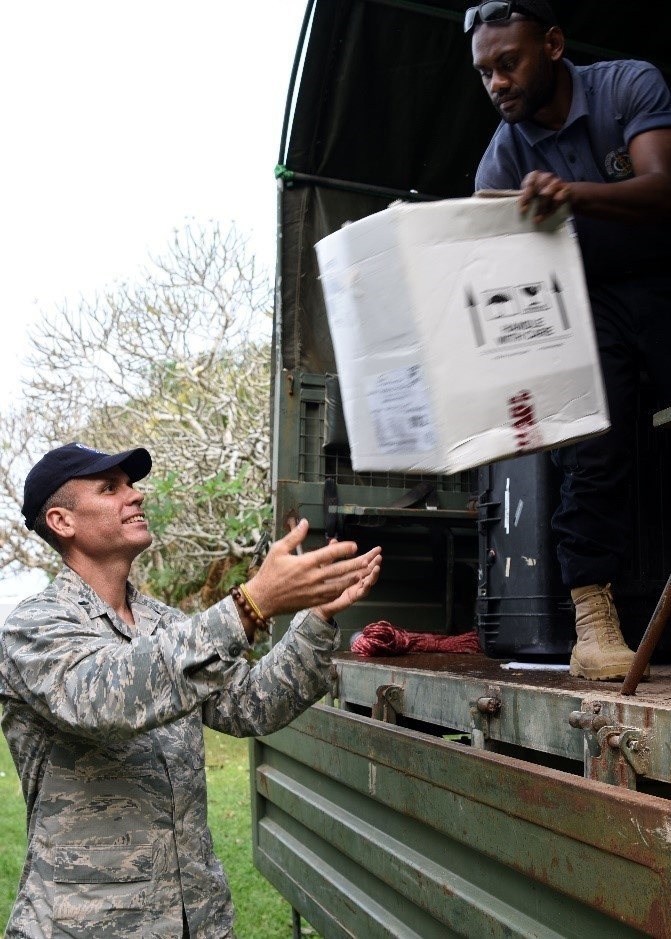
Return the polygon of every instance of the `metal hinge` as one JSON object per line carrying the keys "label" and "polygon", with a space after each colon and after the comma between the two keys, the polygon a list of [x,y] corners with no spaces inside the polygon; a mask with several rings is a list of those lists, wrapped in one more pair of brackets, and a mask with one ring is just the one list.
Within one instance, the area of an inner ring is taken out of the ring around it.
{"label": "metal hinge", "polygon": [[487,742],[490,737],[490,721],[492,717],[498,716],[502,706],[502,702],[499,689],[490,688],[488,694],[479,698],[470,704],[471,728],[471,746],[477,749],[487,749]]}
{"label": "metal hinge", "polygon": [[574,728],[583,730],[585,737],[585,777],[635,790],[637,777],[647,775],[650,770],[650,752],[648,732],[642,729],[623,725],[604,712],[601,702],[590,702],[582,706],[584,710],[571,712],[568,723]]}
{"label": "metal hinge", "polygon": [[329,671],[329,687],[328,694],[329,702],[332,706],[335,701],[339,699],[339,675],[337,667],[335,665],[331,664]]}
{"label": "metal hinge", "polygon": [[390,684],[379,686],[376,690],[376,700],[372,708],[372,717],[377,720],[383,721],[392,724],[397,724],[397,715],[402,714],[403,702],[403,689],[399,686]]}

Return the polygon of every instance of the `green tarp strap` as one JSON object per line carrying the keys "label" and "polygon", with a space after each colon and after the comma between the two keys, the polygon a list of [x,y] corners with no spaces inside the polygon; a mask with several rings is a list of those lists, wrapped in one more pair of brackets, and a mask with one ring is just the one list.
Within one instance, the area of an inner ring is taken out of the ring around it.
{"label": "green tarp strap", "polygon": [[274,173],[276,179],[283,179],[289,183],[294,177],[294,172],[290,170],[285,166],[281,164],[277,164],[275,168]]}

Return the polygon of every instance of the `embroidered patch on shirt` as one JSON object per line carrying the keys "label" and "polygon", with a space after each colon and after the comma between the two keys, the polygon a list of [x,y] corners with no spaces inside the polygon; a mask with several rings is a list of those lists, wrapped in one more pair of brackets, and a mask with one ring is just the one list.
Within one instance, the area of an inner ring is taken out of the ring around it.
{"label": "embroidered patch on shirt", "polygon": [[607,154],[605,158],[605,167],[608,178],[612,180],[617,181],[629,178],[633,176],[633,169],[631,159],[626,148],[622,147]]}

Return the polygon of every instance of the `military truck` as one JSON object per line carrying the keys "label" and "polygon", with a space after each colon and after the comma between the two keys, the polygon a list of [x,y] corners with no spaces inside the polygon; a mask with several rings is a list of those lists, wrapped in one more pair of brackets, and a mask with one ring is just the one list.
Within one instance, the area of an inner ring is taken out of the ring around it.
{"label": "military truck", "polygon": [[[469,196],[473,189],[474,172],[498,120],[472,67],[460,0],[309,0],[298,44],[278,162],[278,248],[272,408],[272,479],[277,537],[304,515],[312,523],[308,548],[334,537],[355,539],[362,550],[379,543],[384,549],[384,575],[369,598],[340,617],[344,644],[334,660],[330,695],[287,729],[252,743],[253,844],[255,864],[292,905],[296,938],[305,920],[324,939],[444,939],[448,937],[671,937],[671,673],[666,636],[654,654],[651,680],[624,697],[620,682],[591,683],[569,677],[565,669],[573,636],[571,600],[561,585],[549,520],[559,491],[548,454],[529,455],[449,476],[357,472],[352,468],[314,244],[344,224],[380,211],[399,198],[409,202]],[[671,570],[668,542],[668,441],[651,423],[656,404],[642,380],[631,558],[616,594],[629,644],[637,645]],[[559,0],[554,4],[568,38],[568,57],[576,63],[626,56],[651,60],[669,77],[669,7]],[[408,631],[452,635],[477,629],[484,652],[472,656],[437,653],[367,657],[349,651],[352,635],[380,619]],[[533,508],[522,527],[509,523],[521,501]],[[515,577],[505,576],[509,561],[523,556],[529,563],[514,565]]]}

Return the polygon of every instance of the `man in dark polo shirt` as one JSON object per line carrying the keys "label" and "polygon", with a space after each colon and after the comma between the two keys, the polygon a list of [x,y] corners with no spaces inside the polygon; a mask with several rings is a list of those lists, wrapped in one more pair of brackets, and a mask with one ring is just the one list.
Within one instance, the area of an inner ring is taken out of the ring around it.
{"label": "man in dark polo shirt", "polygon": [[490,0],[467,10],[464,26],[472,41],[473,64],[502,121],[483,157],[476,175],[476,189],[521,189],[520,208],[540,222],[564,204],[571,206],[581,247],[610,412],[611,429],[607,434],[555,451],[553,458],[564,474],[560,504],[553,518],[563,581],[570,590],[576,609],[577,642],[571,655],[571,674],[589,679],[611,680],[625,676],[634,655],[623,639],[611,591],[632,533],[627,503],[633,462],[633,433],[639,377],[643,367],[653,382],[662,408],[671,405],[671,259],[666,228],[671,217],[671,94],[660,72],[648,62],[629,60],[603,62],[577,67],[564,58],[564,36],[552,8],[543,0],[525,0],[521,3]]}

